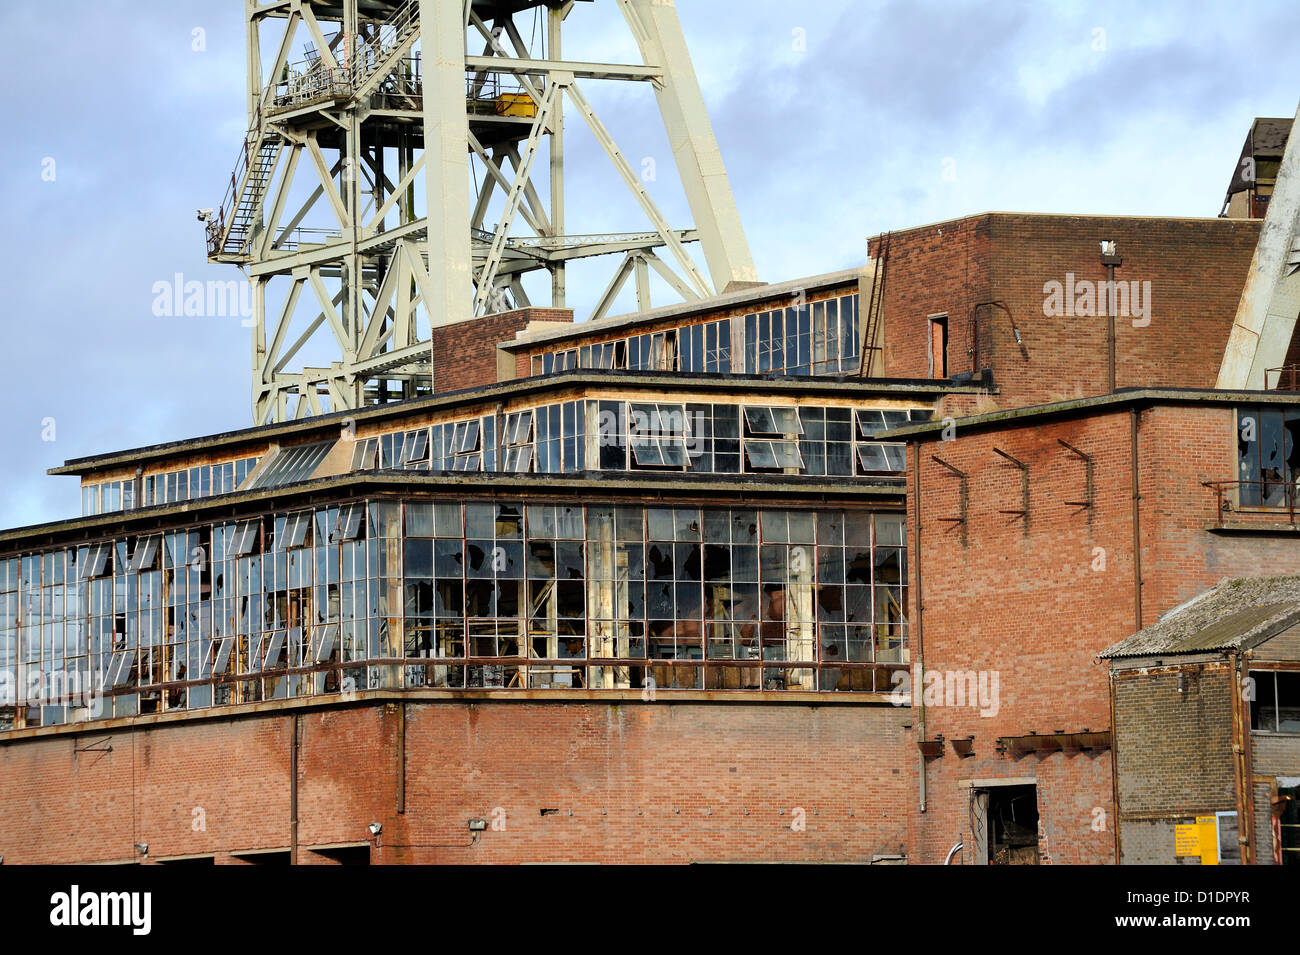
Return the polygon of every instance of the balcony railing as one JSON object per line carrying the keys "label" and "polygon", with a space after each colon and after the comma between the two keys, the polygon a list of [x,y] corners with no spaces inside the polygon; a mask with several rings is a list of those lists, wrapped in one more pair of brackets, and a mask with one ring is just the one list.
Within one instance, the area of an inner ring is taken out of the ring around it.
{"label": "balcony railing", "polygon": [[1202,483],[1215,494],[1216,522],[1221,527],[1227,526],[1296,524],[1297,499],[1300,495],[1296,481],[1270,480],[1241,481],[1225,480]]}
{"label": "balcony railing", "polygon": [[1294,391],[1300,391],[1300,365],[1291,365],[1266,370],[1265,386],[1267,390]]}

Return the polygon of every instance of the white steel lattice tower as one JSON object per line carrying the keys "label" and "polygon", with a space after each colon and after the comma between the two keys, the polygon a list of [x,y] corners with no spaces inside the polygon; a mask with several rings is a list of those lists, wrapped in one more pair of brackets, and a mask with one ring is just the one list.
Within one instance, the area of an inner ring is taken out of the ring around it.
{"label": "white steel lattice tower", "polygon": [[[565,306],[565,266],[571,259],[617,255],[615,273],[595,309],[603,316],[629,279],[634,279],[639,308],[647,308],[652,271],[686,300],[710,296],[757,277],[672,0],[597,0],[618,5],[644,61],[637,65],[568,61],[562,55],[563,26],[574,7],[590,7],[593,0],[246,0],[249,129],[221,208],[206,214],[209,261],[237,264],[246,271],[253,289],[253,413],[258,424],[430,393],[439,362],[455,358],[433,354],[431,329],[530,304],[521,280],[528,272],[548,270],[552,307]],[[694,223],[693,229],[672,228],[581,89],[596,80],[652,84]],[[564,124],[566,108],[587,126],[649,221],[639,232],[577,236],[566,231]],[[699,242],[706,268],[699,268],[686,246]],[[306,352],[329,355],[315,367],[302,367]],[[305,43],[307,60],[295,63],[292,52],[299,41]]]}

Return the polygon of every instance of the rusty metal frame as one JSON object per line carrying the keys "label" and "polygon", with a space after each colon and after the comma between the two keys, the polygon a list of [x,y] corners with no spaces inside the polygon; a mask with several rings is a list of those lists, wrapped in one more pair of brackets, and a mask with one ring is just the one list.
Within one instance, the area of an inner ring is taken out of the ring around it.
{"label": "rusty metal frame", "polygon": [[1088,526],[1092,527],[1095,499],[1095,487],[1094,483],[1095,467],[1095,461],[1093,457],[1070,444],[1062,439],[1058,438],[1058,444],[1083,461],[1085,465],[1085,499],[1081,501],[1064,500],[1065,505],[1087,510]]}
{"label": "rusty metal frame", "polygon": [[967,473],[959,469],[937,456],[932,454],[932,460],[946,469],[960,480],[960,517],[940,517],[935,519],[941,522],[961,526],[961,540],[963,547],[968,545],[969,482]]}
{"label": "rusty metal frame", "polygon": [[999,513],[1021,517],[1024,536],[1029,536],[1030,508],[1029,465],[996,446],[991,449],[1001,457],[1021,471],[1021,487],[1022,505],[1021,509],[999,509]]}

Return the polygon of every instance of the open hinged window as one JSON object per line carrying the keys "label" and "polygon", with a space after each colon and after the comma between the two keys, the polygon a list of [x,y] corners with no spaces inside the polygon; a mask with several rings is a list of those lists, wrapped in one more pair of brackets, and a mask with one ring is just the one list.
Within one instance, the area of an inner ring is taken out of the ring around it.
{"label": "open hinged window", "polygon": [[135,647],[117,652],[111,658],[105,680],[106,686],[110,688],[116,688],[126,685],[131,682],[135,675],[135,664],[138,651]]}
{"label": "open hinged window", "polygon": [[860,468],[860,473],[888,473],[903,472],[905,468],[905,445],[876,442],[859,443],[857,451]]}
{"label": "open hinged window", "polygon": [[102,542],[89,546],[87,553],[79,566],[79,576],[84,579],[91,579],[100,577],[110,570],[108,559],[112,551],[112,544]]}
{"label": "open hinged window", "polygon": [[427,469],[429,465],[429,433],[426,428],[406,433],[404,438],[402,460],[403,466],[408,469]]}
{"label": "open hinged window", "polygon": [[312,511],[303,511],[290,514],[281,519],[277,519],[277,530],[275,542],[275,550],[281,550],[301,547],[306,544],[308,531],[312,522]]}
{"label": "open hinged window", "polygon": [[797,438],[805,433],[796,407],[746,406],[744,410],[746,429],[745,451],[749,467],[758,470],[776,470],[801,469],[804,465]]}
{"label": "open hinged window", "polygon": [[360,534],[364,514],[364,504],[348,504],[340,508],[338,518],[331,535],[330,542],[334,543],[357,540]]}
{"label": "open hinged window", "polygon": [[[277,630],[263,636],[261,643],[261,661],[260,670],[265,671],[271,671],[283,669],[287,666],[286,655],[286,630]],[[254,659],[251,663],[251,669],[259,669],[258,660]]]}
{"label": "open hinged window", "polygon": [[504,435],[504,470],[508,472],[523,473],[531,469],[533,450],[532,444],[534,419],[533,410],[512,413],[506,416]]}
{"label": "open hinged window", "polygon": [[351,464],[351,471],[376,469],[378,461],[378,439],[373,437],[356,441],[354,446]]}
{"label": "open hinged window", "polygon": [[871,439],[882,432],[905,426],[911,422],[930,420],[933,414],[927,409],[916,409],[890,410],[871,409],[857,411],[856,416],[859,435],[862,439]]}
{"label": "open hinged window", "polygon": [[226,673],[229,665],[236,638],[231,635],[214,642],[214,658],[211,671],[213,676],[221,675]]}
{"label": "open hinged window", "polygon": [[651,404],[631,403],[629,407],[629,440],[635,467],[662,467],[681,468],[687,464],[687,451],[688,423],[683,405],[669,404]]}
{"label": "open hinged window", "polygon": [[252,554],[257,547],[258,539],[259,521],[246,521],[238,524],[235,529],[231,543],[231,547],[234,556],[240,557]]}
{"label": "open hinged window", "polygon": [[476,418],[456,423],[453,427],[450,450],[453,459],[452,470],[456,471],[475,472],[481,470],[482,455],[480,451],[481,431],[480,420]]}
{"label": "open hinged window", "polygon": [[334,653],[337,644],[339,627],[337,624],[330,624],[323,627],[316,628],[311,650],[311,663],[319,664],[328,662]]}
{"label": "open hinged window", "polygon": [[160,535],[152,535],[138,539],[128,566],[128,574],[157,569],[157,561],[160,539]]}

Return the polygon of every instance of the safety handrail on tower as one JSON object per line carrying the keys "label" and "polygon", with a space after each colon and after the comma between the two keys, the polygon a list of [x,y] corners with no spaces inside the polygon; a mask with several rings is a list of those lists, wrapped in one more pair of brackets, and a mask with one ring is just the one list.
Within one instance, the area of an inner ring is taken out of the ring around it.
{"label": "safety handrail on tower", "polygon": [[281,147],[280,140],[265,138],[262,128],[261,111],[259,106],[254,123],[246,135],[226,192],[221,203],[207,224],[207,243],[209,257],[221,254],[239,255],[243,250],[254,218],[259,214],[262,200]]}
{"label": "safety handrail on tower", "polygon": [[[650,309],[650,266],[667,288],[688,301],[756,282],[757,277],[674,6],[661,0],[624,0],[600,5],[551,0],[295,0],[290,4],[247,4],[249,129],[218,212],[206,216],[209,260],[250,265],[254,420],[262,423],[431,393],[437,365],[457,358],[434,352],[436,328],[531,304],[545,286],[524,286],[537,273],[549,273],[550,307],[566,308],[566,269],[577,260],[608,256],[621,262],[597,309],[609,306],[627,285],[635,261],[637,308]],[[587,84],[626,83],[653,91],[694,225],[676,228],[658,207],[647,179],[637,173],[586,95]],[[589,130],[641,212],[631,230],[568,229],[565,194],[586,165],[565,160],[565,110]],[[571,12],[597,7],[621,15],[641,55],[634,63],[572,61],[563,55],[562,26]],[[311,45],[307,62],[295,66],[289,56],[300,40]],[[685,251],[686,243],[699,243],[704,267]]]}
{"label": "safety handrail on tower", "polygon": [[371,41],[357,38],[351,64],[353,98],[359,98],[369,91],[370,81],[377,76],[382,78],[392,71],[418,34],[419,20],[419,0],[406,0],[386,21],[377,28]]}

